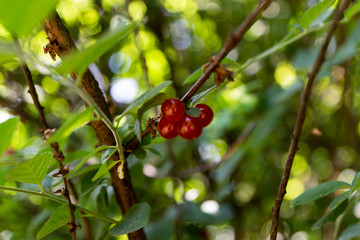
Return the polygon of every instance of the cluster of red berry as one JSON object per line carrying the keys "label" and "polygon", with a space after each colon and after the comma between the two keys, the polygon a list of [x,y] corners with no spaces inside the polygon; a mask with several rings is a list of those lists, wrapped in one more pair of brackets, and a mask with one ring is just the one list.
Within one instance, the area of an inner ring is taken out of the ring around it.
{"label": "cluster of red berry", "polygon": [[182,101],[176,98],[171,98],[164,101],[161,106],[161,111],[163,116],[160,119],[157,126],[159,134],[166,139],[170,139],[174,138],[179,135],[183,138],[189,140],[195,139],[199,137],[202,133],[202,129],[210,124],[213,118],[214,114],[212,110],[208,105],[204,104],[197,104],[196,107],[200,109],[200,117],[193,117],[185,114],[185,107]]}

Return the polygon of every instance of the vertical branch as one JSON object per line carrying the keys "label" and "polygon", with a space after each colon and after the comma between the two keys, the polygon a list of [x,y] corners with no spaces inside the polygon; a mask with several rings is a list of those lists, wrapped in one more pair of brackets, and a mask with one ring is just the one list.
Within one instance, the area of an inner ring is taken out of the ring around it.
{"label": "vertical branch", "polygon": [[[40,103],[38,97],[31,73],[26,63],[23,52],[17,37],[13,35],[12,36],[16,51],[20,61],[22,69],[24,73],[29,89],[29,93],[31,96],[38,113],[40,121],[41,127],[41,132],[43,133],[45,140],[49,135],[50,131],[44,115],[43,108]],[[75,223],[74,207],[72,204],[69,192],[67,177],[63,177],[64,189],[60,190],[60,191],[67,201],[69,206],[69,209],[71,217],[71,221],[72,222],[68,223],[69,231],[72,234],[73,240],[76,240],[76,229],[80,226]],[[62,163],[65,157],[62,151],[61,151],[57,142],[51,143],[51,145],[53,152],[53,157],[57,159],[59,166],[59,173],[63,176],[67,174],[68,170],[66,166],[64,167]]]}
{"label": "vertical branch", "polygon": [[[62,57],[77,49],[67,29],[57,13],[55,12],[53,16],[46,19],[43,28],[48,37],[49,42],[44,49],[45,53],[49,53],[55,60],[56,55]],[[134,190],[132,186],[129,171],[126,162],[116,164],[110,171],[113,186],[117,202],[123,213],[127,212],[137,201]],[[87,69],[81,78],[81,86],[94,101],[104,114],[111,120],[112,120],[108,105],[105,100],[105,98],[97,82],[91,72]],[[90,123],[91,127],[94,129],[96,136],[101,144],[111,146],[117,145],[112,132],[101,119]],[[128,235],[130,240],[135,239],[146,239],[143,229],[141,229]],[[111,159],[116,161],[119,160],[119,154],[115,153]],[[72,76],[75,80],[78,77],[74,72]],[[122,172],[123,172],[125,177],[121,178]]]}
{"label": "vertical branch", "polygon": [[275,240],[277,235],[278,228],[279,222],[279,214],[282,202],[284,197],[286,193],[286,188],[289,178],[293,162],[296,152],[298,149],[298,143],[304,121],[305,120],[307,103],[310,95],[312,86],[315,79],[321,68],[321,67],[325,60],[325,56],[328,46],[339,21],[343,18],[344,9],[345,10],[349,4],[349,0],[345,0],[340,9],[340,3],[339,3],[334,14],[333,21],[327,34],[324,42],[318,55],[312,70],[308,76],[308,81],[306,86],[303,91],[297,115],[296,123],[293,131],[291,143],[288,156],[286,162],[278,192],[274,208],[273,209],[273,218],[271,230],[271,240]]}

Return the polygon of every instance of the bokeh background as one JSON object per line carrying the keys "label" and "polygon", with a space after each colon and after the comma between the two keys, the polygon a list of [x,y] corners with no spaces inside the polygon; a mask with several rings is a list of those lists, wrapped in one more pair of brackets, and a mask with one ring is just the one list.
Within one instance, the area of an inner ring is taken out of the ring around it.
{"label": "bokeh background", "polygon": [[[211,106],[216,114],[214,120],[197,141],[188,141],[178,138],[166,141],[157,135],[154,140],[147,139],[140,150],[130,155],[128,160],[133,184],[139,201],[149,202],[152,209],[149,223],[145,228],[148,239],[207,239],[220,240],[243,239],[267,239],[271,225],[272,211],[290,143],[302,89],[326,33],[331,11],[326,12],[311,26],[312,30],[304,34],[298,23],[305,11],[318,1],[277,0],[273,2],[246,34],[243,40],[228,56],[231,61],[224,65],[235,72],[235,81],[224,83],[200,100]],[[259,1],[239,0],[150,0],[146,1],[106,0],[59,0],[57,10],[79,48],[93,44],[99,36],[118,22],[131,20],[140,22],[138,29],[124,42],[113,47],[95,62],[90,67],[112,107],[113,114],[118,115],[137,97],[152,87],[170,79],[174,83],[164,91],[170,97],[182,97],[193,84],[188,77],[220,50],[229,34],[233,32],[257,5]],[[296,157],[281,211],[280,238],[293,240],[328,239],[333,233],[335,224],[329,223],[321,229],[311,231],[311,225],[325,213],[328,205],[338,192],[314,202],[294,208],[290,206],[292,200],[307,189],[329,180],[340,180],[351,183],[353,176],[359,169],[360,99],[358,84],[360,71],[359,52],[360,31],[356,18],[338,28],[331,42],[327,55],[329,59],[324,65],[314,86]],[[0,122],[18,114],[22,118],[10,148],[0,160],[0,184],[7,186],[25,186],[21,183],[5,181],[5,175],[15,164],[28,159],[43,147],[36,110],[28,93],[24,77],[16,59],[0,56]],[[48,70],[42,66],[59,64],[43,53],[43,48],[47,43],[46,34],[39,25],[29,35],[20,40],[28,59],[34,59],[28,62],[49,124],[58,128],[69,116],[83,108],[83,103],[73,90],[54,80]],[[40,198],[0,191],[0,236],[4,239],[35,239],[36,234],[57,204]],[[90,168],[73,180],[81,199],[79,204],[117,219],[122,215],[115,202],[109,175],[96,182],[90,181],[97,169]],[[91,128],[85,125],[59,144],[71,166],[95,148],[97,141]],[[90,218],[95,239],[128,239],[124,236],[114,238],[107,233],[107,223]],[[120,131],[125,140],[131,134],[137,115],[133,111],[120,122]],[[344,223],[355,222],[360,218],[360,204],[345,217]],[[67,228],[64,227],[43,239],[68,239]],[[0,25],[1,42],[11,41],[11,37],[5,28]],[[160,111],[155,107],[143,116],[143,128],[148,117],[153,117]],[[287,35],[294,41],[276,49],[272,48],[284,42]],[[200,90],[206,90],[214,85],[213,76]],[[86,167],[100,163],[99,157],[92,157]],[[258,55],[271,48],[272,52],[267,56]],[[84,239],[84,232],[79,230],[79,239]],[[295,36],[305,35],[295,41]]]}

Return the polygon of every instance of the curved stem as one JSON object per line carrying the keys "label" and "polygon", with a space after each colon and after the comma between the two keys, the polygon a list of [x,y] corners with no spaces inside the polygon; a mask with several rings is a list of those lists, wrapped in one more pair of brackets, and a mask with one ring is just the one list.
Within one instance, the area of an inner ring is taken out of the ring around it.
{"label": "curved stem", "polygon": [[[22,193],[35,196],[43,197],[53,201],[55,201],[63,204],[67,202],[63,198],[53,195],[43,192],[41,192],[30,190],[18,188],[8,187],[4,186],[0,186],[0,190],[16,192]],[[89,214],[90,216],[109,222],[115,224],[117,223],[117,221],[113,219],[103,215],[87,209],[77,205],[73,204],[75,207],[84,212]]]}

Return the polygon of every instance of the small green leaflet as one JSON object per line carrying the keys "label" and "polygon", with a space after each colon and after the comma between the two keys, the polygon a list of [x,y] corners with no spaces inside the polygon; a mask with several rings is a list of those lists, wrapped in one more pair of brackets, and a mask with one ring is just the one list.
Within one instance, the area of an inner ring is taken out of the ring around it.
{"label": "small green leaflet", "polygon": [[17,116],[16,118],[12,118],[7,120],[7,121],[0,123],[0,137],[1,135],[0,142],[0,156],[2,155],[7,148],[11,142],[12,137],[16,129],[19,119]]}
{"label": "small green leaflet", "polygon": [[355,191],[360,189],[360,172],[357,172],[355,176],[354,177],[353,182],[352,180],[352,185],[350,189],[351,193],[353,193]]}
{"label": "small green leaflet", "polygon": [[183,83],[183,85],[190,84],[194,82],[201,77],[202,73],[203,75],[202,67],[199,68],[192,73],[192,74],[187,77]]}
{"label": "small green leaflet", "polygon": [[121,235],[130,233],[135,231],[145,226],[147,223],[149,219],[151,209],[148,203],[144,202],[133,205],[128,212],[127,211],[121,221],[112,228],[109,231],[111,235],[115,236],[119,236]]}
{"label": "small green leaflet", "polygon": [[348,20],[349,20],[359,11],[360,7],[360,3],[359,1],[355,3],[350,7],[348,8],[344,15],[344,17]]}
{"label": "small green leaflet", "polygon": [[[66,224],[70,222],[71,222],[71,217],[70,213],[69,206],[68,204],[63,204],[54,211],[47,222],[46,222],[40,230],[37,235],[37,239],[41,239],[42,238]],[[76,209],[75,213],[75,217],[79,217],[79,213]]]}
{"label": "small green leaflet", "polygon": [[121,115],[116,116],[114,122],[120,121],[120,119],[132,110],[136,108],[140,107],[148,100],[152,98],[163,89],[166,87],[170,86],[172,83],[172,81],[166,81],[152,88],[134,100],[124,111]]}
{"label": "small green leaflet", "polygon": [[58,0],[38,0],[34,1],[24,0],[0,0],[0,21],[9,31],[18,36],[27,34],[34,29],[37,24],[40,24],[41,21],[55,9]]}
{"label": "small green leaflet", "polygon": [[343,202],[350,196],[350,191],[347,191],[338,196],[331,202],[329,206],[329,210],[331,211],[335,209],[337,207]]}
{"label": "small green leaflet", "polygon": [[41,153],[36,155],[31,159],[25,162],[21,163],[14,168],[9,171],[6,177],[8,181],[17,181],[25,183],[36,184],[40,186],[41,189],[41,184],[45,177],[50,163],[52,159],[52,153],[50,152],[44,152],[46,153]]}
{"label": "small green leaflet", "polygon": [[119,162],[120,162],[120,160],[116,161],[111,161],[113,160],[109,161],[108,161],[102,164],[99,169],[95,175],[92,179],[93,182],[97,180],[107,173],[109,170]]}
{"label": "small green leaflet", "polygon": [[351,185],[347,183],[340,181],[331,181],[320,184],[317,186],[306,191],[296,198],[291,203],[293,207],[295,206],[304,204],[317,199],[325,196],[341,188],[349,188]]}
{"label": "small green leaflet", "polygon": [[360,224],[356,224],[348,227],[344,230],[338,239],[339,240],[350,240],[354,238],[359,236],[360,234]]}
{"label": "small green leaflet", "polygon": [[116,151],[116,149],[106,149],[103,154],[101,158],[101,162],[102,164],[95,175],[92,179],[92,181],[95,181],[101,177],[105,174],[114,166],[115,166],[118,161],[109,161],[109,160],[111,157]]}
{"label": "small green leaflet", "polygon": [[46,141],[49,143],[56,142],[63,139],[67,138],[72,132],[88,123],[88,122],[96,119],[94,116],[94,108],[87,108],[87,109],[81,112],[72,115],[63,123],[59,129],[55,131],[55,133],[51,135],[49,139]]}
{"label": "small green leaflet", "polygon": [[158,93],[153,97],[145,102],[139,110],[138,109],[137,115],[137,119],[134,126],[135,133],[141,143],[141,125],[142,117],[145,112],[153,107],[154,107],[161,104],[168,98],[166,94],[161,92],[159,93]]}
{"label": "small green leaflet", "polygon": [[343,202],[338,206],[338,207],[331,211],[327,213],[321,218],[316,222],[314,224],[312,227],[313,230],[321,227],[328,222],[331,222],[336,220],[338,216],[342,214],[346,209],[348,205],[348,200],[347,200]]}
{"label": "small green leaflet", "polygon": [[326,10],[330,8],[335,1],[336,0],[323,0],[306,11],[302,16],[299,22],[301,27],[302,27],[307,29],[313,21],[326,11]]}
{"label": "small green leaflet", "polygon": [[104,145],[97,148],[90,153],[85,157],[66,175],[68,179],[69,179],[75,176],[76,171],[80,169],[86,162],[88,159],[96,154],[100,151],[105,149],[114,148],[116,147],[114,146],[108,146]]}
{"label": "small green leaflet", "polygon": [[198,108],[191,108],[187,110],[186,109],[186,114],[193,117],[199,117],[201,113],[200,109]]}
{"label": "small green leaflet", "polygon": [[56,69],[61,75],[66,75],[75,70],[80,75],[82,75],[88,66],[90,64],[102,55],[113,46],[117,43],[123,40],[132,33],[135,26],[135,24],[121,24],[121,25],[104,34],[96,43],[84,49],[78,51],[65,58],[64,60]]}

